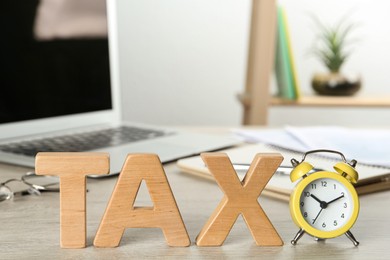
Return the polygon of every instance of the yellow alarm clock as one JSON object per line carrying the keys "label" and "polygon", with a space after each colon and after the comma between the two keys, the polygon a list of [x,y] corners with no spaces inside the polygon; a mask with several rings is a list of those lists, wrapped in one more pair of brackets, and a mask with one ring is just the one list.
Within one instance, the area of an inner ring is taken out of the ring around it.
{"label": "yellow alarm clock", "polygon": [[[296,186],[290,198],[290,210],[292,218],[296,224],[300,229],[291,242],[294,246],[305,232],[319,240],[337,237],[344,234],[352,241],[355,246],[360,245],[350,231],[358,216],[359,210],[359,201],[357,193],[352,184],[357,182],[358,178],[358,174],[355,168],[357,161],[353,160],[348,163],[343,154],[337,151],[321,149],[309,151],[304,154],[301,163],[294,159],[291,160],[294,169],[291,171],[290,178],[293,183],[302,177],[302,179]],[[318,170],[304,160],[307,155],[322,152],[335,153],[341,156],[343,161],[334,165],[335,172]]]}

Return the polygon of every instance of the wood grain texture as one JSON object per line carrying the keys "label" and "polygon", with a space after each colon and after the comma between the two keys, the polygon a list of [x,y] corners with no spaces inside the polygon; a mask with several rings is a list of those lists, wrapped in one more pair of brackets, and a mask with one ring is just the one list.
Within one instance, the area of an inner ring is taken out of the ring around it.
{"label": "wood grain texture", "polygon": [[37,175],[55,175],[60,177],[60,244],[62,248],[82,248],[86,246],[86,176],[92,174],[98,175],[109,173],[109,155],[106,153],[38,153],[36,157],[36,166],[35,171]]}
{"label": "wood grain texture", "polygon": [[268,117],[268,107],[270,98],[269,91],[270,82],[273,68],[276,28],[276,0],[252,0],[251,28],[250,33],[247,70],[245,91],[243,95],[247,96],[250,101],[246,104],[243,103],[244,114],[243,115],[243,125],[266,125]]}
{"label": "wood grain texture", "polygon": [[390,107],[390,96],[352,96],[347,97],[329,96],[304,96],[296,100],[287,100],[275,97],[271,99],[269,105],[274,106],[291,106],[314,107],[350,107],[373,108],[386,108]]}
{"label": "wood grain texture", "polygon": [[215,178],[218,184],[223,191],[225,195],[200,232],[196,239],[197,246],[219,246],[223,244],[234,224],[238,216],[242,215],[257,245],[268,246],[280,246],[284,243],[275,229],[257,200],[267,183],[283,160],[283,157],[279,154],[257,154],[242,182],[241,183],[227,155],[223,153],[203,153],[201,157]]}
{"label": "wood grain texture", "polygon": [[[98,230],[93,244],[98,247],[114,247],[118,246],[126,228],[143,228],[158,227],[162,229],[167,243],[171,246],[190,246],[190,240],[185,226],[160,161],[157,155],[149,154],[133,154],[128,156],[119,177],[115,188]],[[134,205],[141,183],[144,180],[148,188],[154,207],[135,207]]]}

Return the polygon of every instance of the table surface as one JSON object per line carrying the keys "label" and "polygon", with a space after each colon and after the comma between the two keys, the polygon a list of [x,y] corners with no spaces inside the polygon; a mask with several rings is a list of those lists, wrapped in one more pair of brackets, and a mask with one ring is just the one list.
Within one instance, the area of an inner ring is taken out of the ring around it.
{"label": "table surface", "polygon": [[[24,196],[0,203],[0,259],[23,259],[28,258],[63,259],[117,259],[133,257],[142,258],[216,258],[261,257],[276,259],[390,259],[389,247],[390,241],[390,192],[381,192],[360,197],[361,209],[359,217],[351,231],[360,242],[359,247],[354,247],[350,240],[344,236],[329,240],[318,242],[308,235],[304,235],[296,246],[289,244],[298,229],[291,220],[288,203],[260,196],[260,203],[285,243],[283,247],[266,247],[256,246],[243,219],[239,217],[224,244],[219,247],[198,247],[194,244],[195,238],[222,198],[223,193],[214,182],[189,175],[180,171],[175,164],[171,163],[164,166],[170,184],[180,210],[192,243],[190,247],[170,247],[166,244],[162,231],[156,228],[132,229],[127,229],[118,248],[95,248],[92,242],[116,182],[117,178],[113,177],[100,179],[88,179],[87,186],[87,247],[83,249],[61,249],[59,243],[59,193],[44,193],[40,196]],[[31,169],[26,168],[0,164],[0,182],[19,176]],[[147,205],[151,204],[146,188],[141,187],[135,205]]]}

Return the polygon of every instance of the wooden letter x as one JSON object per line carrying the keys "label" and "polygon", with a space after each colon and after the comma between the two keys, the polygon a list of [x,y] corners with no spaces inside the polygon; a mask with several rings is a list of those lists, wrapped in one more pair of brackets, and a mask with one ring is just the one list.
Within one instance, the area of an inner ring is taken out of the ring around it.
{"label": "wooden letter x", "polygon": [[200,232],[196,239],[197,246],[218,246],[222,245],[234,224],[238,216],[242,215],[257,245],[268,246],[282,246],[283,242],[257,200],[266,185],[284,158],[279,154],[257,154],[254,159],[243,181],[240,181],[227,155],[222,153],[205,153],[201,155],[203,160],[215,178],[218,184],[225,194],[220,203]]}

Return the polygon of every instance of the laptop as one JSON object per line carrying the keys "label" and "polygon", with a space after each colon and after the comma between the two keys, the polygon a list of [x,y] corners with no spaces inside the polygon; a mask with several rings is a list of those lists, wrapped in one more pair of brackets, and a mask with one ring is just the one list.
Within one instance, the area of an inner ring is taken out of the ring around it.
{"label": "laptop", "polygon": [[[33,167],[36,153],[48,151],[59,152],[80,152],[87,151],[110,153],[111,174],[119,173],[127,155],[131,153],[157,153],[163,163],[209,151],[221,149],[237,144],[237,140],[228,136],[215,136],[184,132],[136,123],[122,123],[120,97],[120,81],[119,68],[121,56],[118,49],[120,34],[116,27],[116,1],[107,1],[108,41],[103,32],[96,31],[94,36],[80,37],[82,30],[77,27],[72,37],[70,30],[56,32],[53,28],[36,29],[39,24],[54,25],[38,15],[47,13],[43,4],[51,1],[7,1],[8,5],[0,11],[1,20],[7,24],[1,24],[5,35],[0,42],[1,70],[0,84],[3,92],[0,96],[0,162]],[[62,17],[58,14],[51,17]]]}

